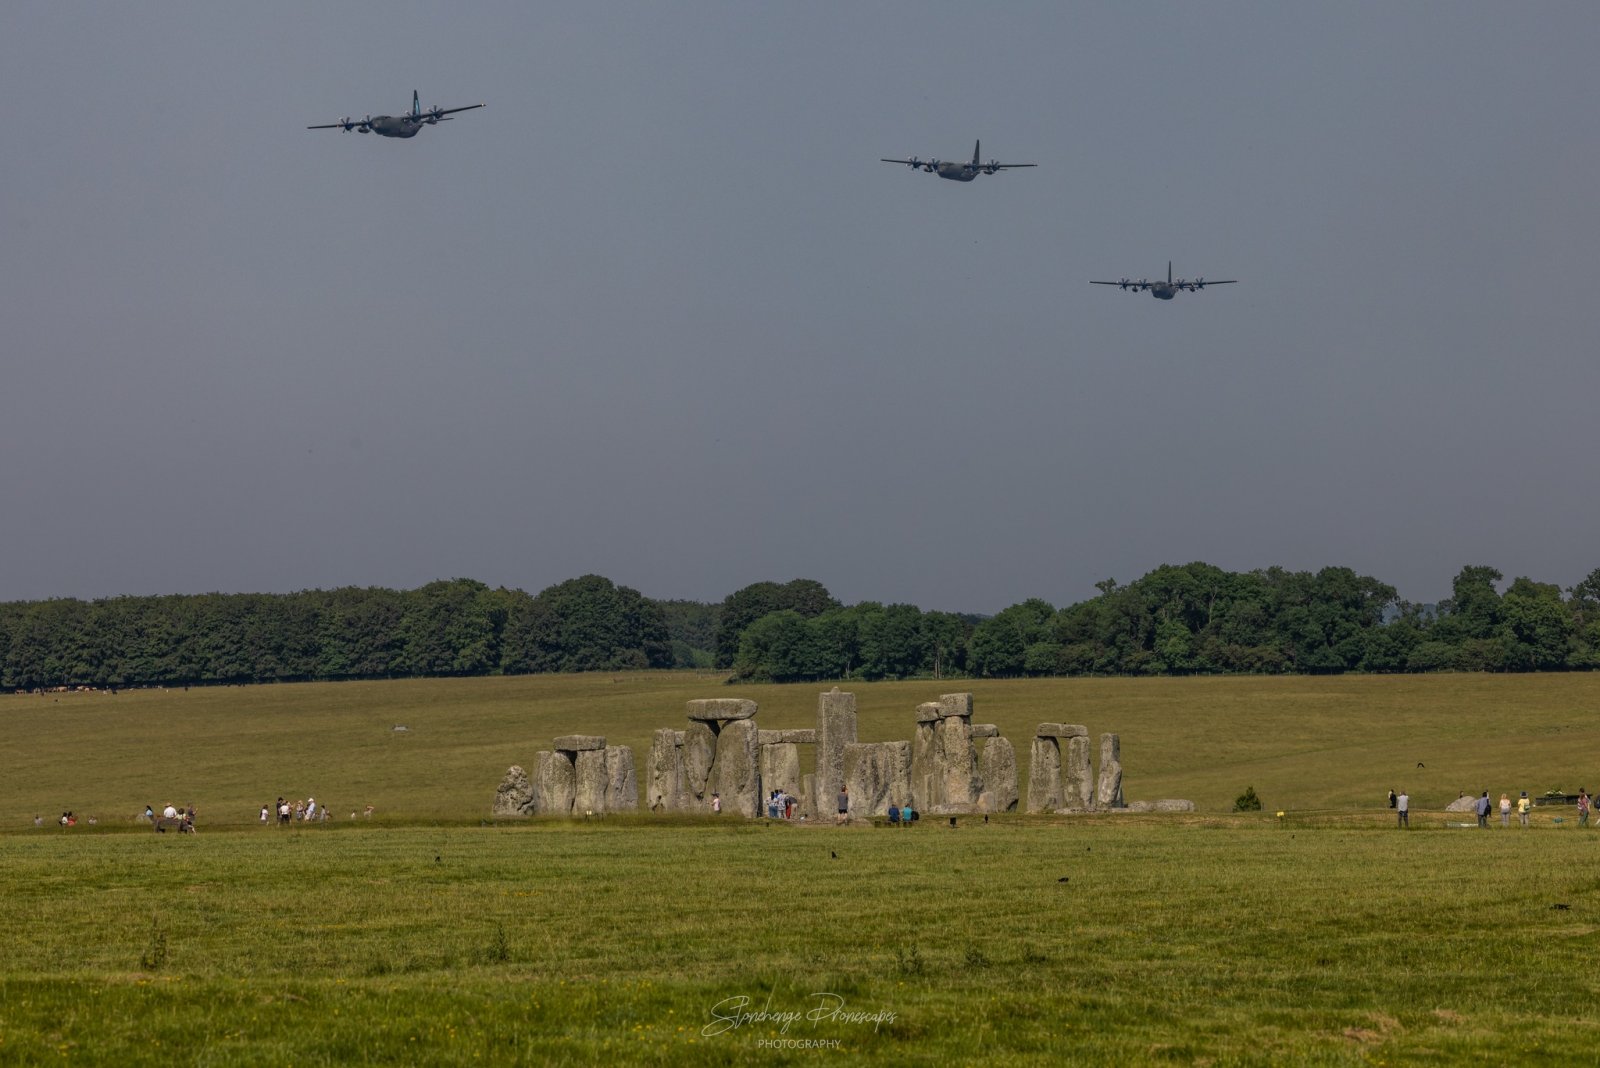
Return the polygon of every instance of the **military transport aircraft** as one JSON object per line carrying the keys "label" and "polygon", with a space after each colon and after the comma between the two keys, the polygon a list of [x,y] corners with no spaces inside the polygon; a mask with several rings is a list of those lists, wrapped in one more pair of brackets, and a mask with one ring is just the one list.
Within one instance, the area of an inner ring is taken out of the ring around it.
{"label": "military transport aircraft", "polygon": [[1038,166],[1034,163],[1004,164],[992,159],[987,163],[980,162],[980,151],[981,141],[976,141],[974,155],[970,162],[958,162],[944,161],[934,158],[924,161],[914,156],[908,159],[881,159],[881,161],[902,164],[921,169],[927,173],[933,173],[945,179],[970,183],[979,173],[994,174],[1002,170]]}
{"label": "military transport aircraft", "polygon": [[1198,291],[1211,285],[1236,284],[1237,280],[1223,280],[1209,281],[1203,278],[1192,280],[1172,278],[1172,265],[1170,260],[1166,281],[1159,280],[1152,281],[1142,278],[1136,281],[1125,278],[1115,281],[1091,281],[1091,284],[1112,285],[1124,290],[1136,292],[1147,290],[1158,300],[1171,300],[1179,290]]}
{"label": "military transport aircraft", "polygon": [[458,108],[442,109],[436,106],[425,111],[421,110],[418,93],[414,89],[412,110],[409,114],[398,116],[381,115],[374,117],[369,114],[363,120],[355,120],[347,116],[336,123],[306,127],[312,129],[342,128],[346,133],[354,129],[364,134],[375,132],[382,136],[396,138],[413,138],[424,125],[434,125],[442,121],[451,121],[447,116],[464,111],[484,107],[482,103]]}

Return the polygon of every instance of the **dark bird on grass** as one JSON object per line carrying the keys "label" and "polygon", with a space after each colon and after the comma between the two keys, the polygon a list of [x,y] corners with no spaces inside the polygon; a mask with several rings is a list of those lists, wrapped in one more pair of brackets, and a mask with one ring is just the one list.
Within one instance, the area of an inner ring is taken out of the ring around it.
{"label": "dark bird on grass", "polygon": [[1570,904],[1566,903],[1554,903],[1549,907],[1554,910],[1570,910]]}
{"label": "dark bird on grass", "polygon": [[838,859],[838,855],[836,852],[830,851],[830,855],[832,859]]}
{"label": "dark bird on grass", "polygon": [[436,854],[436,863],[442,863],[442,856]]}
{"label": "dark bird on grass", "polygon": [[1058,883],[1066,883],[1070,881],[1070,877],[1064,877],[1066,876],[1058,878]]}
{"label": "dark bird on grass", "polygon": [[1419,769],[1425,767],[1425,764],[1420,761],[1416,764]]}

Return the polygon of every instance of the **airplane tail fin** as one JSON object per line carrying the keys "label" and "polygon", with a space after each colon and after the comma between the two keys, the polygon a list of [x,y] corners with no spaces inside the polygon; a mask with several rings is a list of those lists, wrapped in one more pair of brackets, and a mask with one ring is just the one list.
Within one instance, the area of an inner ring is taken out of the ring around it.
{"label": "airplane tail fin", "polygon": [[419,117],[421,114],[419,95],[418,91],[414,89],[413,96],[412,117]]}
{"label": "airplane tail fin", "polygon": [[981,154],[980,150],[981,144],[981,139],[975,141],[975,145],[974,154],[972,162],[974,166],[979,166]]}
{"label": "airplane tail fin", "polygon": [[1172,261],[1169,261],[1169,266],[1167,282],[1170,286],[1172,282]]}

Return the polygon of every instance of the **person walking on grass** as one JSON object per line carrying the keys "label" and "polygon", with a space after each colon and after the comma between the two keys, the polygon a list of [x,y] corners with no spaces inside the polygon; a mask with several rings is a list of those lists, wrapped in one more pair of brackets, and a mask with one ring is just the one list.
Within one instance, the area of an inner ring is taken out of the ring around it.
{"label": "person walking on grass", "polygon": [[1577,805],[1578,813],[1578,825],[1583,828],[1588,826],[1591,801],[1586,789],[1580,788]]}
{"label": "person walking on grass", "polygon": [[1402,788],[1397,796],[1396,803],[1398,826],[1402,828],[1409,828],[1409,797],[1407,792]]}
{"label": "person walking on grass", "polygon": [[1503,826],[1509,828],[1509,818],[1512,805],[1508,795],[1503,793],[1499,803],[1500,812]]}
{"label": "person walking on grass", "polygon": [[1488,825],[1487,821],[1490,808],[1490,803],[1488,791],[1484,790],[1481,796],[1476,803],[1476,814],[1479,828],[1486,828]]}
{"label": "person walking on grass", "polygon": [[1517,802],[1517,809],[1521,827],[1525,828],[1529,828],[1529,811],[1531,807],[1531,802],[1526,791],[1522,791],[1520,797]]}

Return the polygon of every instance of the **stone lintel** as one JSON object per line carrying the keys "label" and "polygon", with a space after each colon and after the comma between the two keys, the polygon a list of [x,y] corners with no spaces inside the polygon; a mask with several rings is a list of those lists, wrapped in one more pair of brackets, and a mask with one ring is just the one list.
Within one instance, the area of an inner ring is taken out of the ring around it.
{"label": "stone lintel", "polygon": [[578,735],[568,735],[555,738],[552,744],[552,748],[557,751],[572,752],[600,750],[606,749],[605,736]]}

